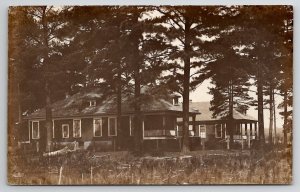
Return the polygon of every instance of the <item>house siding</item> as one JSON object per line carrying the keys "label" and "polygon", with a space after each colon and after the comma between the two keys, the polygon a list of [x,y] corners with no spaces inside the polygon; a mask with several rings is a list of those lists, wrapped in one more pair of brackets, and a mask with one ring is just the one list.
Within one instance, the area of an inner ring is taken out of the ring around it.
{"label": "house siding", "polygon": [[[62,142],[68,142],[73,141],[73,119],[66,119],[62,120],[54,120],[54,133],[55,137],[54,137],[53,141]],[[62,135],[62,125],[65,124],[69,125],[69,138],[63,138]]]}
{"label": "house siding", "polygon": [[[28,123],[30,127],[29,126],[30,143],[33,143],[37,151],[40,151],[45,149],[46,145],[46,137],[47,135],[45,125],[45,121],[31,120],[32,121],[28,121],[30,122]],[[33,139],[32,129],[32,125],[34,121],[38,121],[39,123],[39,138],[35,139]]]}
{"label": "house siding", "polygon": [[[54,136],[53,141],[56,149],[60,149],[62,145],[75,141],[79,142],[79,146],[84,146],[84,148],[90,148],[99,151],[119,150],[121,149],[125,150],[129,149],[133,147],[133,136],[134,135],[130,135],[130,129],[132,134],[133,134],[133,130],[131,130],[133,127],[133,118],[131,122],[131,128],[130,125],[130,115],[125,115],[121,117],[121,125],[120,130],[116,130],[118,135],[114,136],[109,136],[108,132],[109,126],[109,118],[118,118],[112,115],[106,116],[83,117],[71,118],[67,118],[53,119],[54,132]],[[145,127],[145,130],[173,130],[175,131],[177,123],[176,121],[177,117],[175,114],[168,114],[146,115],[143,118]],[[45,120],[39,120],[40,134],[40,139],[32,139],[32,121],[34,120],[29,120],[30,131],[30,141],[35,143],[38,142],[40,146],[45,146],[47,143],[40,144],[46,141],[46,136],[47,132],[45,128]],[[159,138],[160,136],[159,134],[157,139],[153,138],[147,142],[145,139],[145,143],[156,146],[158,142],[160,146],[168,145],[170,141],[174,146],[174,142],[179,146],[178,139],[174,141],[174,137],[170,136],[166,139],[168,141],[155,141],[158,140],[166,140]],[[81,137],[77,138],[74,138],[73,131],[73,122],[75,118],[81,121]],[[99,119],[102,118],[102,135],[94,137],[94,119]],[[66,124],[69,126],[69,138],[63,138],[62,133],[62,125]],[[166,137],[164,134],[160,137]],[[156,149],[157,148],[149,147],[152,149]],[[167,149],[168,147],[164,146],[166,147],[161,147]],[[116,146],[120,147],[117,150]],[[214,133],[213,131],[210,132]]]}
{"label": "house siding", "polygon": [[120,133],[118,129],[118,135],[121,137],[129,137],[130,135],[130,116],[122,116],[121,119],[121,131]]}
{"label": "house siding", "polygon": [[89,141],[93,140],[94,137],[93,132],[93,118],[82,118],[81,121],[81,141]]}

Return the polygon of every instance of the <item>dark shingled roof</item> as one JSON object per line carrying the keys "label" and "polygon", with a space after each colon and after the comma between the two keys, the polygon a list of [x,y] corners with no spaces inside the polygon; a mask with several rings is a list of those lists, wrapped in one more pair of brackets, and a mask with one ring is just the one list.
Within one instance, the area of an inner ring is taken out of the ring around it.
{"label": "dark shingled roof", "polygon": [[[196,115],[196,121],[208,121],[217,120],[221,120],[221,117],[213,118],[213,112],[209,110],[210,106],[210,102],[191,102],[189,107],[195,110],[200,110],[198,111],[202,113],[200,115]],[[256,121],[258,120],[249,115],[245,115],[235,110],[233,112],[233,118],[237,120],[247,120]]]}
{"label": "dark shingled roof", "polygon": [[[93,116],[109,114],[116,114],[117,110],[117,105],[114,98],[112,97],[104,100],[102,99],[103,93],[99,87],[89,92],[80,92],[63,100],[56,102],[52,106],[52,117],[63,117],[86,116]],[[182,112],[182,105],[174,105],[165,99],[160,98],[148,97],[147,102],[143,102],[140,109],[144,112],[178,112]],[[122,113],[127,114],[134,113],[134,109],[130,102],[133,98],[129,96],[123,96],[122,107]],[[36,111],[24,118],[30,119],[37,118],[45,118],[45,108]],[[83,104],[90,100],[97,100],[97,106],[87,106]],[[190,108],[190,113],[199,114],[199,112]]]}

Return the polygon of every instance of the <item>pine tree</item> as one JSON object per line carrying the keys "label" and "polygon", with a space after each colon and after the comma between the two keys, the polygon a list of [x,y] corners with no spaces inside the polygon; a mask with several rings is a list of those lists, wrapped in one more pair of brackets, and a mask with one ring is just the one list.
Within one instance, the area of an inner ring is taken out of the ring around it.
{"label": "pine tree", "polygon": [[182,151],[185,152],[189,150],[189,132],[188,128],[189,120],[189,92],[195,88],[204,81],[204,79],[201,74],[201,70],[204,64],[214,59],[214,54],[210,53],[209,45],[213,44],[216,38],[226,26],[228,26],[234,16],[236,11],[234,7],[216,6],[205,7],[180,6],[176,7],[161,7],[156,10],[162,15],[160,18],[160,22],[166,26],[165,33],[166,40],[170,45],[169,52],[170,54],[168,64],[169,75],[164,78],[170,88],[183,94],[183,140]]}
{"label": "pine tree", "polygon": [[280,93],[283,97],[283,102],[279,104],[279,108],[283,108],[283,112],[280,113],[284,119],[283,129],[284,137],[284,144],[287,145],[287,133],[290,132],[292,133],[292,118],[293,108],[292,110],[293,102],[293,6],[284,6],[280,11],[280,15],[282,27],[279,34],[281,38],[280,44],[281,49],[280,72],[280,76],[279,89]]}
{"label": "pine tree", "polygon": [[121,77],[126,69],[126,64],[124,60],[125,55],[124,50],[124,33],[122,30],[122,24],[126,19],[126,14],[123,12],[121,7],[115,6],[110,7],[74,7],[70,15],[73,21],[74,31],[78,31],[75,35],[75,41],[73,41],[72,47],[83,47],[77,57],[78,60],[85,65],[83,72],[86,78],[86,89],[92,89],[101,86],[103,89],[103,99],[113,96],[113,98],[117,100],[117,122],[118,142],[122,136],[121,122],[122,87],[129,81]]}
{"label": "pine tree", "polygon": [[248,94],[250,85],[249,80],[250,77],[247,70],[247,64],[240,48],[234,41],[236,33],[233,35],[225,35],[221,38],[217,40],[218,47],[214,50],[220,54],[216,58],[216,60],[209,63],[204,67],[203,72],[206,76],[211,78],[213,86],[210,89],[210,93],[213,97],[211,104],[210,110],[213,111],[213,117],[219,117],[223,119],[227,120],[227,130],[230,136],[230,147],[233,143],[233,136],[235,128],[235,123],[233,115],[233,111],[234,109],[242,113],[244,113],[248,110],[249,106],[249,102],[252,98]]}
{"label": "pine tree", "polygon": [[[22,37],[20,45],[28,48],[23,55],[16,56],[16,59],[24,59],[20,64],[19,69],[26,68],[26,81],[21,88],[22,90],[30,89],[29,93],[37,96],[36,104],[28,108],[40,107],[46,104],[46,122],[45,129],[47,130],[46,147],[46,151],[50,151],[52,136],[52,125],[51,102],[52,95],[51,90],[55,77],[59,75],[59,68],[57,68],[59,61],[61,58],[61,50],[67,42],[63,41],[64,33],[64,27],[68,23],[62,18],[67,8],[56,9],[52,6],[49,7],[45,6],[37,6],[35,7],[25,7],[23,8],[15,7],[11,9],[22,9],[19,13],[23,20],[22,27]],[[24,106],[23,111],[27,108]],[[33,98],[30,98],[32,103]]]}
{"label": "pine tree", "polygon": [[[84,41],[85,53],[85,60],[87,60],[85,73],[89,87],[105,85],[104,95],[108,97],[115,95],[117,106],[117,112],[118,120],[121,116],[121,106],[123,97],[127,98],[133,96],[130,102],[135,111],[133,127],[134,125],[135,151],[139,153],[142,151],[142,118],[140,109],[142,104],[145,100],[146,95],[141,93],[142,86],[147,85],[155,85],[155,78],[160,75],[160,71],[157,67],[160,59],[159,54],[162,54],[159,50],[162,43],[154,37],[152,32],[155,27],[150,24],[154,23],[149,19],[143,19],[143,15],[153,8],[149,7],[131,7],[113,6],[111,7],[75,7],[72,15],[79,18],[75,20],[76,30],[82,31],[81,34],[76,36],[74,42],[76,47],[76,41]],[[122,138],[122,132],[119,120],[117,121],[119,139]]]}
{"label": "pine tree", "polygon": [[[244,31],[244,35],[241,39],[242,44],[249,49],[248,56],[250,65],[252,69],[249,71],[252,76],[256,81],[257,89],[258,122],[259,128],[259,138],[261,142],[262,149],[265,142],[264,129],[264,116],[263,112],[264,106],[264,87],[271,85],[271,90],[273,85],[269,83],[275,74],[278,74],[278,67],[276,67],[278,62],[275,60],[282,58],[282,51],[285,52],[281,45],[284,41],[280,32],[284,22],[282,20],[287,12],[286,9],[290,6],[270,6],[266,7],[262,6],[243,6],[241,10],[240,25],[242,31]],[[279,18],[273,18],[275,13]],[[268,95],[272,92],[268,91]]]}

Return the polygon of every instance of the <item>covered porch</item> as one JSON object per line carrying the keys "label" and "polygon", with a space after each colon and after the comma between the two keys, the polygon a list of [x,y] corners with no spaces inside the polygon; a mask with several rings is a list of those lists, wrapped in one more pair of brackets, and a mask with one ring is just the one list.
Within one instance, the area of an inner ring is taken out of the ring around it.
{"label": "covered porch", "polygon": [[[142,132],[144,143],[144,147],[149,149],[157,151],[162,150],[167,150],[165,151],[171,150],[171,151],[180,149],[181,143],[182,134],[182,130],[180,124],[181,113],[161,113],[159,114],[145,114],[142,123],[142,128],[143,134]],[[195,114],[192,114],[190,116],[194,118]]]}
{"label": "covered porch", "polygon": [[[235,142],[239,142],[241,144],[242,148],[242,149],[247,148],[251,148],[252,144],[252,141],[257,140],[258,140],[259,136],[258,133],[259,133],[258,129],[258,125],[257,121],[251,120],[235,120],[235,126],[233,138]],[[228,140],[229,140],[229,138],[225,138]]]}
{"label": "covered porch", "polygon": [[[178,112],[162,112],[164,113],[146,114],[144,116],[142,122],[143,138],[144,140],[161,139],[175,139],[182,136],[182,114]],[[189,116],[191,121],[192,119],[192,123],[195,124],[196,116],[199,112],[192,113],[190,112]],[[190,132],[193,130],[189,130]]]}
{"label": "covered porch", "polygon": [[[230,132],[232,129],[233,139],[234,143],[239,144],[243,148],[251,148],[254,142],[259,139],[258,134],[259,133],[258,129],[258,125],[257,121],[253,120],[233,120],[233,123],[230,123],[226,119],[222,120],[198,121],[194,123],[191,122],[189,127],[190,131],[190,138],[197,138],[197,137],[201,138],[201,145],[203,145],[207,142],[208,146],[212,147],[213,146],[220,147],[222,144],[224,149],[226,148],[229,149],[230,136]],[[230,124],[234,127],[229,127]]]}
{"label": "covered porch", "polygon": [[[144,115],[144,117],[142,121],[143,139],[143,140],[172,139],[176,139],[181,136],[182,136],[182,131],[178,125],[181,122],[177,120],[180,119],[181,114],[179,113],[162,113],[158,114],[150,114]],[[196,119],[194,114],[190,116],[194,118],[192,119]]]}

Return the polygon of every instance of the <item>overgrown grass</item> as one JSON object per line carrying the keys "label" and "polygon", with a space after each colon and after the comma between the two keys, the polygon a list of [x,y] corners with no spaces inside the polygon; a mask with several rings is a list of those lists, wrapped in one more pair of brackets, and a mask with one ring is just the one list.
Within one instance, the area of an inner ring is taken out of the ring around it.
{"label": "overgrown grass", "polygon": [[8,180],[10,184],[21,185],[25,184],[32,185],[57,185],[59,181],[60,169],[62,169],[60,185],[128,185],[162,185],[201,184],[290,184],[292,180],[292,157],[290,149],[273,149],[263,153],[259,151],[246,150],[242,151],[238,150],[230,151],[215,150],[203,151],[194,151],[184,155],[176,153],[145,154],[142,156],[134,156],[128,152],[117,152],[95,153],[82,151],[60,157],[50,158],[44,158],[32,155],[27,157],[26,156],[10,155],[10,159]]}

